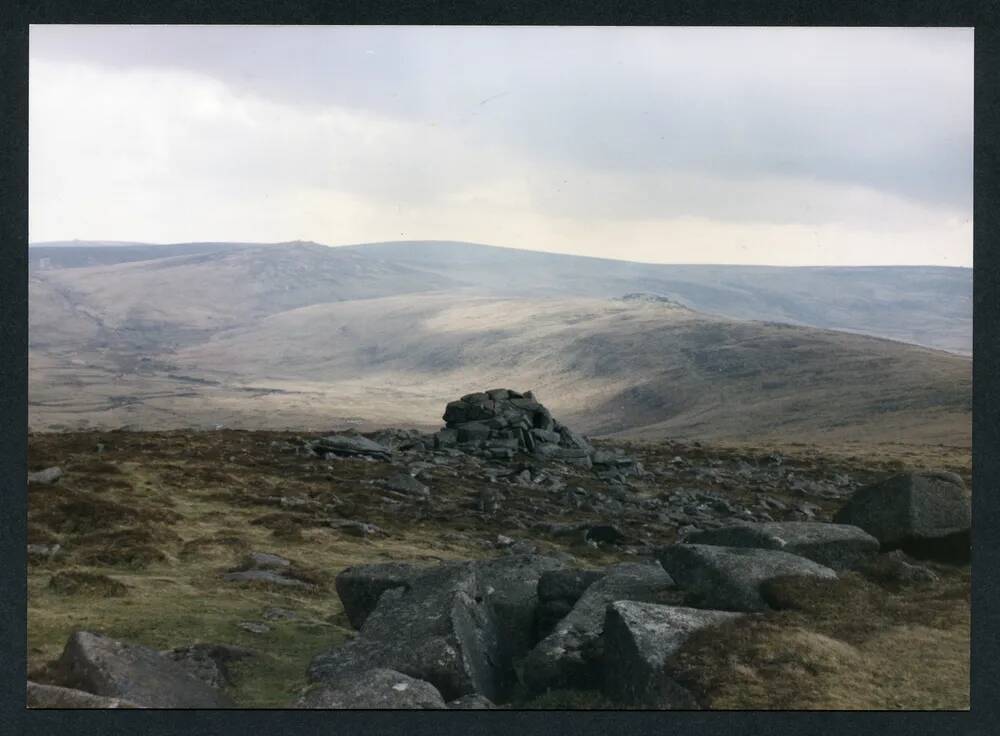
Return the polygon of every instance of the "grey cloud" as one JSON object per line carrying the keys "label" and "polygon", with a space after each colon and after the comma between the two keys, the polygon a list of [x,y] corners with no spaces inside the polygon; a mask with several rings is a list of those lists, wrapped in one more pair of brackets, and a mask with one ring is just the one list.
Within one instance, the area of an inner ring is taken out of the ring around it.
{"label": "grey cloud", "polygon": [[[362,109],[405,121],[448,128],[467,146],[506,145],[539,162],[566,163],[608,175],[692,172],[752,181],[759,177],[784,176],[866,186],[938,206],[971,213],[972,131],[972,31],[957,29],[815,29],[792,32],[773,29],[623,29],[224,27],[35,27],[31,34],[33,58],[79,60],[114,67],[168,67],[216,77],[236,92],[262,96],[300,106]],[[427,177],[423,168],[410,166],[412,176]]]}

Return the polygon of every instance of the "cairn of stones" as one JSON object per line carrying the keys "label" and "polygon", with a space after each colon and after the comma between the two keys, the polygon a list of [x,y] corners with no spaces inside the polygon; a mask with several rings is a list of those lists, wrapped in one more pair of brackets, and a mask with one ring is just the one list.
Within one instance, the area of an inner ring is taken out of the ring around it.
{"label": "cairn of stones", "polygon": [[511,459],[516,453],[527,453],[587,467],[591,466],[594,449],[587,440],[553,418],[549,410],[537,400],[531,391],[521,393],[507,389],[495,389],[484,392],[472,393],[448,403],[443,417],[446,427],[435,434],[435,448],[453,448],[495,459]]}

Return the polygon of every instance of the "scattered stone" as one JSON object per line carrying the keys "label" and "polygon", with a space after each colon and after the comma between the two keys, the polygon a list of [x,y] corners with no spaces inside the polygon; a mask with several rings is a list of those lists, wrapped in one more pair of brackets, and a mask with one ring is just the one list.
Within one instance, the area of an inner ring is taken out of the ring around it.
{"label": "scattered stone", "polygon": [[328,526],[342,531],[353,536],[364,538],[372,536],[388,536],[381,528],[374,524],[352,520],[342,519],[331,519],[326,522]]}
{"label": "scattered stone", "polygon": [[674,589],[674,581],[658,564],[622,563],[608,569],[607,574],[590,585],[576,603],[570,613],[556,625],[555,629],[532,649],[523,663],[522,680],[531,692],[542,692],[557,688],[575,688],[592,689],[601,687],[601,662],[600,639],[606,608],[609,603],[621,600],[633,600],[664,603]]}
{"label": "scattered stone", "polygon": [[145,646],[124,643],[90,632],[76,631],[70,637],[56,667],[61,685],[77,688],[97,695],[125,700],[148,708],[226,708],[235,706],[229,697],[195,677],[176,662]]}
{"label": "scattered stone", "polygon": [[28,473],[27,477],[28,483],[50,484],[55,482],[62,477],[63,471],[58,467],[51,467],[37,472]]}
{"label": "scattered stone", "polygon": [[117,709],[122,708],[131,709],[144,707],[128,701],[118,698],[105,697],[86,692],[82,690],[38,683],[27,681],[27,707],[39,709]]}
{"label": "scattered stone", "polygon": [[690,544],[673,545],[659,549],[656,555],[662,566],[689,595],[691,602],[698,607],[738,611],[763,611],[770,610],[759,589],[764,583],[777,577],[792,576],[810,576],[833,579],[837,576],[833,570],[803,557],[775,550]]}
{"label": "scattered stone", "polygon": [[615,701],[627,705],[664,709],[700,707],[693,695],[670,677],[669,659],[694,632],[739,618],[744,614],[626,601],[613,602],[607,607],[603,631],[605,673],[604,692]]}
{"label": "scattered stone", "polygon": [[339,434],[327,436],[312,442],[308,445],[318,454],[329,453],[336,456],[355,457],[369,457],[381,460],[390,460],[392,451],[386,446],[360,435]]}
{"label": "scattered stone", "polygon": [[261,615],[266,621],[295,621],[301,618],[297,612],[288,609],[273,607],[269,607],[264,609]]}
{"label": "scattered stone", "polygon": [[878,539],[884,550],[900,549],[916,558],[967,561],[970,555],[971,504],[962,480],[957,474],[941,471],[902,473],[860,489],[834,517],[835,522],[856,525]]}
{"label": "scattered stone", "polygon": [[742,547],[779,550],[804,557],[836,570],[847,570],[874,559],[879,551],[879,541],[858,527],[842,524],[807,522],[771,522],[765,523],[746,524],[699,532],[685,537],[685,543],[730,547]]}
{"label": "scattered stone", "polygon": [[584,540],[587,542],[591,542],[607,544],[620,545],[626,540],[626,537],[620,530],[613,526],[604,524],[591,526],[585,531]]}
{"label": "scattered stone", "polygon": [[502,547],[502,551],[504,555],[512,556],[531,555],[539,555],[539,546],[527,540],[521,540],[516,540],[509,546]]}
{"label": "scattered stone", "polygon": [[223,574],[223,579],[228,582],[268,584],[284,587],[309,589],[313,587],[301,580],[289,577],[281,573],[270,570],[246,570]]}
{"label": "scattered stone", "polygon": [[295,703],[294,707],[306,709],[442,709],[447,707],[439,691],[430,683],[388,668],[374,668],[355,673],[348,677],[314,687]]}
{"label": "scattered stone", "polygon": [[291,561],[285,558],[275,554],[262,552],[251,552],[246,555],[241,564],[241,570],[268,570],[279,571],[291,569]]}
{"label": "scattered stone", "polygon": [[27,557],[30,562],[48,562],[62,555],[62,548],[60,544],[57,543],[53,544],[27,544]]}
{"label": "scattered stone", "polygon": [[591,522],[579,522],[575,523],[560,524],[562,523],[542,524],[537,527],[552,536],[557,538],[564,537],[569,537],[578,535],[582,536],[591,526]]}
{"label": "scattered stone", "polygon": [[411,475],[407,473],[399,473],[386,481],[385,486],[389,489],[412,496],[427,499],[430,495],[430,489]]}
{"label": "scattered stone", "polygon": [[271,628],[267,625],[259,622],[243,621],[237,624],[238,627],[251,633],[258,634],[262,634],[270,632]]}

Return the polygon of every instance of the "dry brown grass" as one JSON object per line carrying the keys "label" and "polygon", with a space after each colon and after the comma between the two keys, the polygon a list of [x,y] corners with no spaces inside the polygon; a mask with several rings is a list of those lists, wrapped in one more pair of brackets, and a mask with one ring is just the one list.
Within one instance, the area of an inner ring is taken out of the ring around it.
{"label": "dry brown grass", "polygon": [[134,527],[108,532],[100,532],[82,536],[76,539],[77,560],[84,565],[95,566],[127,567],[134,569],[142,569],[155,562],[164,562],[169,558],[163,547],[182,541],[180,537],[170,529],[151,527]]}
{"label": "dry brown grass", "polygon": [[787,578],[770,587],[768,598],[786,610],[751,617],[697,634],[675,658],[682,682],[694,691],[706,708],[723,709],[965,709],[969,707],[969,576],[966,568],[948,571],[942,585],[916,586],[893,594],[850,572],[834,582]]}

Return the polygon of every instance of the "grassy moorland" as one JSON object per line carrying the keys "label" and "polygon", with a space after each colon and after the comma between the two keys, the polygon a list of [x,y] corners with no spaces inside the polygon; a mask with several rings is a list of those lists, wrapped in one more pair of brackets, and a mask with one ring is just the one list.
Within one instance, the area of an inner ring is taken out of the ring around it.
{"label": "grassy moorland", "polygon": [[[811,484],[839,477],[860,484],[905,467],[940,467],[970,478],[970,453],[961,447],[872,445],[820,449],[808,445],[758,446],[663,442],[614,443],[641,460],[650,474],[631,483],[632,503],[599,500],[608,488],[588,471],[562,466],[542,470],[567,488],[578,487],[596,500],[570,504],[558,483],[518,484],[503,477],[532,463],[494,464],[461,457],[436,464],[414,456],[390,461],[324,460],[296,452],[300,435],[292,432],[174,431],[34,434],[29,437],[29,468],[35,470],[58,465],[65,473],[56,483],[29,485],[28,543],[62,545],[55,558],[30,562],[28,573],[29,672],[44,681],[46,663],[58,656],[71,630],[83,628],[162,649],[201,641],[250,647],[257,655],[234,665],[231,694],[242,707],[286,707],[305,684],[305,669],[312,655],[353,635],[332,585],[337,572],[352,564],[390,560],[425,561],[498,555],[498,534],[546,553],[563,554],[580,566],[606,565],[676,539],[678,524],[652,507],[676,494],[702,492],[744,509],[767,503],[775,519],[828,518],[843,501],[834,493],[807,494]],[[899,586],[850,572],[836,582],[770,592],[780,609],[690,641],[679,657],[689,686],[709,708],[968,708],[970,577],[968,567],[935,566],[937,583]],[[251,550],[279,553],[293,561],[293,574],[313,587],[293,590],[222,582],[221,576]],[[548,531],[547,525],[582,521],[613,523],[629,538],[625,546],[590,546]],[[433,495],[421,504],[386,491],[379,482],[405,467],[417,469]],[[518,707],[611,707],[597,693],[554,693],[515,702]],[[484,511],[478,500],[485,488],[502,489],[498,508]],[[347,521],[374,524],[365,535]]]}

